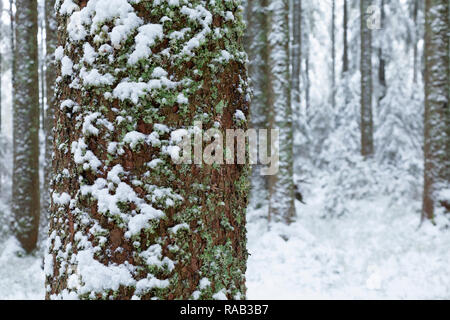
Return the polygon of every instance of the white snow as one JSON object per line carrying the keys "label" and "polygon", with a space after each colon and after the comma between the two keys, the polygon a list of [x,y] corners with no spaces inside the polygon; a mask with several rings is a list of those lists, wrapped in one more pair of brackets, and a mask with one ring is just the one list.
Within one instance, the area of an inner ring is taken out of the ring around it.
{"label": "white snow", "polygon": [[71,199],[70,195],[66,193],[59,194],[55,192],[52,196],[53,202],[58,205],[63,206],[69,204]]}
{"label": "white snow", "polygon": [[68,76],[72,75],[73,71],[73,63],[69,57],[65,56],[64,56],[61,61],[61,70],[62,76]]}
{"label": "white snow", "polygon": [[138,234],[144,229],[149,227],[148,221],[160,218],[164,216],[164,213],[160,210],[158,210],[149,205],[145,204],[141,206],[141,211],[142,213],[135,216],[131,218],[128,224],[129,231],[125,234],[128,237]]}
{"label": "white snow", "polygon": [[325,189],[316,183],[307,194],[313,197],[307,200],[307,205],[297,204],[299,215],[298,221],[288,227],[276,225],[269,231],[267,223],[257,217],[266,214],[265,208],[249,213],[255,220],[248,223],[250,257],[247,272],[248,298],[253,299],[450,299],[450,274],[447,269],[450,262],[450,234],[445,230],[440,231],[437,227],[427,224],[419,228],[420,216],[420,199],[412,200],[406,205],[399,203],[390,204],[392,199],[381,197],[370,200],[355,200],[347,199],[350,210],[344,217],[332,219],[321,219],[325,197]]}
{"label": "white snow", "polygon": [[135,131],[130,131],[132,132],[128,132],[123,139],[124,142],[130,145],[130,146],[133,150],[138,144],[143,142],[145,141],[147,136],[145,134]]}
{"label": "white snow", "polygon": [[77,5],[72,1],[74,0],[65,0],[61,5],[60,9],[59,11],[61,15],[70,14],[74,11],[79,9],[78,5]]}
{"label": "white snow", "polygon": [[84,66],[80,71],[80,75],[85,85],[99,86],[106,85],[111,85],[115,79],[112,75],[108,73],[106,74],[102,74],[96,69],[92,69],[88,71]]}
{"label": "white snow", "polygon": [[12,300],[21,299],[32,300],[43,299],[45,296],[45,290],[44,283],[45,279],[44,272],[41,268],[42,260],[42,256],[27,256],[15,238],[12,237],[5,240],[0,241],[0,300]]}
{"label": "white snow", "polygon": [[158,39],[162,39],[164,35],[163,32],[163,26],[159,24],[148,24],[138,28],[139,32],[135,39],[136,43],[135,50],[131,54],[128,60],[129,64],[136,64],[140,59],[147,58],[151,55],[151,49],[150,47],[154,45]]}

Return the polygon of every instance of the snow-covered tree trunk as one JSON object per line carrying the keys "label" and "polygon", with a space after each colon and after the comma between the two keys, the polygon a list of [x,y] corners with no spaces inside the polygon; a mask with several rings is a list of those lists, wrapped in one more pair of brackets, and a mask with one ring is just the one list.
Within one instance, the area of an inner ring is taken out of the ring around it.
{"label": "snow-covered tree trunk", "polygon": [[302,8],[302,15],[301,19],[302,23],[302,57],[304,60],[304,68],[303,77],[304,81],[305,107],[306,113],[310,108],[311,93],[310,68],[310,38],[312,26],[311,27],[312,22],[311,21],[313,18],[311,12],[311,5],[308,5],[308,2],[304,2]]}
{"label": "snow-covered tree trunk", "polygon": [[269,220],[277,222],[291,223],[295,217],[294,196],[293,167],[293,131],[291,97],[290,69],[289,48],[289,0],[271,0],[268,9],[268,22],[270,27],[269,40],[270,91],[269,98],[270,113],[269,118],[269,123],[271,128],[279,130],[279,170],[277,174],[269,176],[268,182],[269,190]]}
{"label": "snow-covered tree trunk", "polygon": [[[247,39],[247,51],[249,58],[249,76],[251,80],[253,94],[251,112],[251,126],[255,129],[267,129],[268,99],[268,77],[269,73],[268,50],[268,30],[266,10],[267,0],[247,0],[246,4],[247,30],[246,35]],[[261,175],[260,165],[254,165],[252,172],[250,205],[254,208],[261,207],[267,200],[267,181],[266,177]]]}
{"label": "snow-covered tree trunk", "polygon": [[54,111],[56,107],[55,91],[55,86],[56,72],[54,63],[55,57],[54,53],[57,46],[57,25],[56,14],[54,8],[55,4],[55,0],[45,0],[45,7],[46,53],[45,62],[46,66],[45,77],[45,90],[46,102],[44,122],[43,124],[45,135],[44,171],[43,195],[42,196],[42,221],[41,225],[47,226],[48,222],[48,213],[50,209],[50,186],[52,174],[53,131]]}
{"label": "snow-covered tree trunk", "polygon": [[373,134],[372,98],[373,85],[372,74],[372,39],[371,30],[369,27],[369,17],[368,7],[372,4],[372,0],[361,0],[360,3],[361,41],[361,60],[360,64],[361,80],[361,121],[360,125],[361,133],[361,154],[366,157],[373,155],[374,151]]}
{"label": "snow-covered tree trunk", "polygon": [[38,50],[37,35],[38,31],[37,2],[25,0],[16,0],[16,12],[15,21],[16,43],[14,54],[16,61],[20,61],[20,68],[16,68],[14,80],[14,108],[13,112],[14,120],[14,143],[13,194],[12,210],[15,217],[14,229],[17,237],[26,251],[31,252],[36,246],[38,234],[40,206],[39,161],[39,88],[38,65]]}
{"label": "snow-covered tree trunk", "polygon": [[450,135],[449,86],[449,4],[448,0],[426,0],[425,5],[425,86],[424,153],[425,163],[422,219],[434,219],[436,207],[443,206],[450,210],[450,200],[440,194],[443,190],[450,192],[450,164],[449,153]]}
{"label": "snow-covered tree trunk", "polygon": [[301,51],[302,25],[302,13],[301,0],[293,1],[292,15],[293,17],[293,32],[292,53],[292,57],[291,61],[292,67],[292,103],[296,114],[301,106],[300,78],[301,74],[301,58],[302,60]]}
{"label": "snow-covered tree trunk", "polygon": [[201,146],[200,125],[193,122],[201,121],[204,130],[213,127],[222,132],[228,129],[246,129],[250,94],[247,86],[246,56],[241,43],[244,29],[240,1],[217,0],[213,1],[194,0],[160,1],[92,0],[75,2],[67,0],[57,2],[60,46],[56,50],[58,78],[56,92],[59,104],[55,111],[54,172],[48,253],[45,260],[47,298],[136,299],[245,299],[245,277],[247,256],[245,220],[249,185],[247,165],[175,164],[179,158],[179,142],[181,138],[194,136],[195,148]]}

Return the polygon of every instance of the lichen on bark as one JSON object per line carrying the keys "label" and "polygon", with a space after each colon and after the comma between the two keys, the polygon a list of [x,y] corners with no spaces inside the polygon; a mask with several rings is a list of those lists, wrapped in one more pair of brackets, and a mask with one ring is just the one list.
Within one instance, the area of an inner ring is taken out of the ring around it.
{"label": "lichen on bark", "polygon": [[[87,0],[57,2],[60,47],[56,51],[58,69],[57,92],[59,107],[56,111],[54,175],[48,251],[46,258],[47,298],[150,299],[232,299],[245,298],[246,244],[245,218],[249,169],[248,165],[218,165],[175,164],[168,149],[173,145],[172,133],[182,128],[189,132],[194,131],[194,122],[202,119],[203,129],[215,127],[222,130],[244,127],[232,117],[238,109],[248,116],[249,99],[246,69],[246,56],[242,48],[243,23],[240,2],[234,0],[124,1]],[[224,107],[220,111],[215,107],[220,104]]]}

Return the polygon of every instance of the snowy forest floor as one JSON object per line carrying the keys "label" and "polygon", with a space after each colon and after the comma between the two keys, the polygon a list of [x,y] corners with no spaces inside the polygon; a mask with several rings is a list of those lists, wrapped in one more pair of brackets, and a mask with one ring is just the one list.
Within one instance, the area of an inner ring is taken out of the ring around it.
{"label": "snowy forest floor", "polygon": [[[308,186],[307,206],[297,202],[298,220],[289,227],[274,225],[269,231],[266,221],[260,217],[265,216],[265,209],[249,212],[248,234],[250,255],[247,274],[248,299],[450,299],[450,274],[447,269],[450,264],[450,232],[428,224],[419,226],[420,198],[396,204],[386,194],[370,200],[345,200],[349,213],[339,218],[322,218],[326,199],[326,185],[318,182]],[[10,238],[0,244],[0,299],[42,299],[44,295],[44,276],[41,268],[42,260],[40,256],[24,256],[16,240]]]}

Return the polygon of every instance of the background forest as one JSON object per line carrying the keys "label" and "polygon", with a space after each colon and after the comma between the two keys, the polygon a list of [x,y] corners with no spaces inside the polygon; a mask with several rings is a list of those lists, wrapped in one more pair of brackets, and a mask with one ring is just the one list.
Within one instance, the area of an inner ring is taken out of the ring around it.
{"label": "background forest", "polygon": [[[447,0],[243,0],[242,14],[247,27],[243,42],[248,58],[248,70],[252,92],[249,128],[280,128],[280,173],[272,178],[259,175],[259,166],[253,167],[249,205],[247,209],[248,264],[246,273],[247,299],[450,299],[450,238],[448,213],[450,205],[449,168],[449,4]],[[54,5],[75,11],[83,1],[44,1],[2,0],[0,4],[1,19],[0,218],[0,299],[43,299],[46,295],[44,264],[48,234],[53,137],[54,87],[56,76],[55,51],[57,44]]]}

